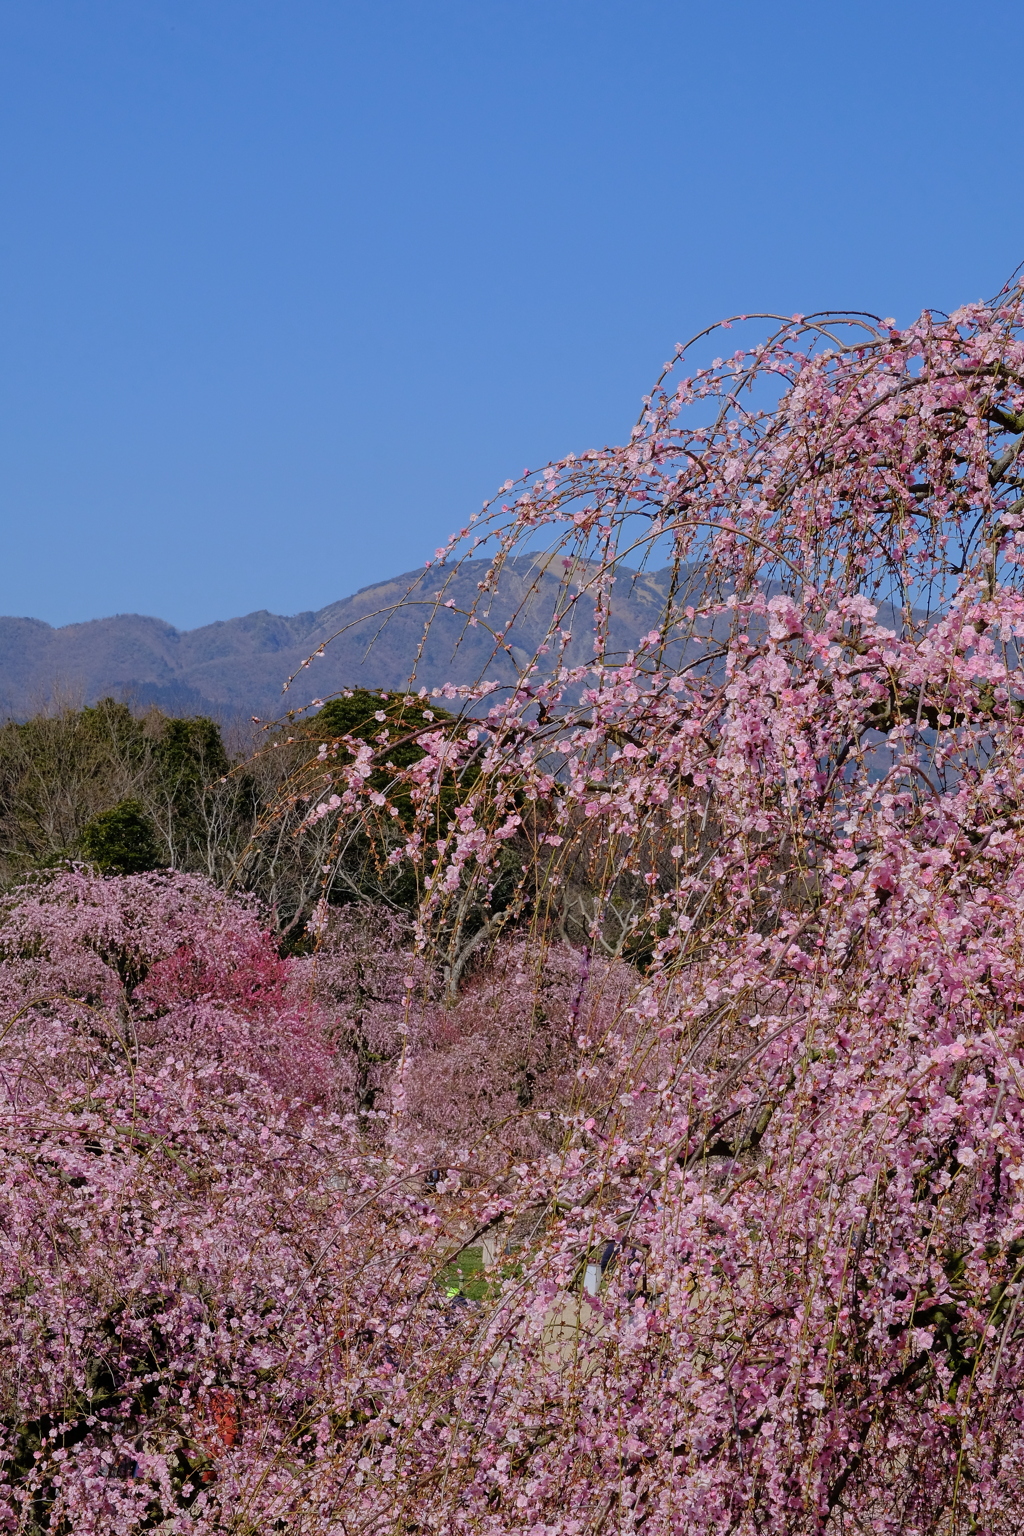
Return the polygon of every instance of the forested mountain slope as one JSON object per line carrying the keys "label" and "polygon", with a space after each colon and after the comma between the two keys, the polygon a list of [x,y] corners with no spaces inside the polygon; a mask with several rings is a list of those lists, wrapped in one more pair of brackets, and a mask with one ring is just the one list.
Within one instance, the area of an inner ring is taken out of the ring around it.
{"label": "forested mountain slope", "polygon": [[[475,625],[467,628],[466,613],[480,597],[478,585],[488,566],[485,560],[470,560],[457,569],[408,572],[321,609],[286,617],[262,611],[183,632],[156,618],[127,614],[56,628],[34,619],[0,616],[0,717],[26,718],[60,699],[80,706],[111,695],[177,713],[203,713],[224,719],[240,715],[275,716],[346,686],[399,687],[415,672],[418,684],[433,687],[445,681],[472,682],[483,676],[511,683],[516,673],[512,655],[495,647],[492,629],[506,630],[506,644],[531,655],[556,608],[570,604],[571,660],[586,661],[592,644],[593,604],[585,595],[573,604],[572,570],[523,556],[508,563],[495,596],[486,599]],[[612,644],[625,651],[658,622],[668,589],[668,573],[620,572],[613,602]],[[285,697],[281,688],[291,674],[334,635],[325,652]],[[418,657],[426,621],[433,616],[429,635]]]}

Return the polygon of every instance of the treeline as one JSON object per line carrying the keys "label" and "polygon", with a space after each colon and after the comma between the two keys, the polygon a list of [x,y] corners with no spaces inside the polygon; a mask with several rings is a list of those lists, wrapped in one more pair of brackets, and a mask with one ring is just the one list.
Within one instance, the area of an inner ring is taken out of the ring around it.
{"label": "treeline", "polygon": [[[386,762],[401,771],[423,755],[416,735],[432,728],[458,728],[452,717],[417,700],[354,689],[309,719],[257,731],[250,740],[226,741],[219,725],[209,717],[172,717],[155,708],[140,711],[110,697],[82,709],[66,708],[0,726],[0,887],[8,891],[33,872],[83,862],[106,874],[128,874],[163,868],[204,875],[223,888],[254,892],[266,905],[284,948],[298,944],[316,901],[376,900],[397,909],[412,909],[419,893],[407,867],[388,862],[387,854],[405,838],[405,806],[391,826],[370,839],[359,826],[345,827],[336,809],[310,820],[310,810],[331,797],[331,773],[350,756],[345,738],[377,741],[383,726],[394,737]],[[393,768],[384,766],[375,773],[384,782]]]}

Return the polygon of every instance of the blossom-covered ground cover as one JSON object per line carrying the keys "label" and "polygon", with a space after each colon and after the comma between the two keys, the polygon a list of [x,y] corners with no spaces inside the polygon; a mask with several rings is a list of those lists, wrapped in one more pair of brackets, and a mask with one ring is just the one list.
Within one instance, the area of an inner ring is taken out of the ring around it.
{"label": "blossom-covered ground cover", "polygon": [[[281,960],[254,904],[190,876],[58,873],[16,893],[3,914],[0,1263],[4,1517],[11,1531],[614,1533],[1016,1532],[1021,1530],[1024,1236],[1024,895],[1022,602],[1024,363],[1019,289],[903,331],[859,316],[795,317],[768,339],[679,380],[686,349],[652,394],[628,445],[567,460],[503,493],[459,538],[498,552],[468,625],[488,625],[499,648],[510,618],[488,604],[503,562],[525,547],[565,570],[559,612],[515,689],[448,689],[445,716],[411,690],[406,753],[401,700],[384,701],[378,730],[328,741],[288,788],[312,827],[323,806],[419,887],[414,915],[325,901],[311,924],[308,953]],[[619,561],[645,555],[673,572],[664,620],[630,656],[611,656],[604,636]],[[592,663],[569,668],[564,651],[585,599],[597,614]],[[437,554],[439,577],[460,557],[459,539]]]}

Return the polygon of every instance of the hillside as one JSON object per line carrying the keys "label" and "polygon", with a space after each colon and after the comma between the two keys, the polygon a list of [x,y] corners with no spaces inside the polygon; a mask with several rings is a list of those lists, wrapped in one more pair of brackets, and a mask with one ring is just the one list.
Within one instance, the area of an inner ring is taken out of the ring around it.
{"label": "hillside", "polygon": [[[494,641],[486,625],[501,629],[516,615],[506,637],[518,652],[532,653],[567,588],[562,572],[524,555],[508,564],[498,591],[479,610],[481,622],[468,628],[464,612],[479,598],[478,584],[488,565],[482,560],[468,562],[456,571],[407,572],[320,609],[283,617],[264,610],[183,632],[154,617],[126,614],[56,628],[32,618],[0,617],[0,718],[25,718],[61,699],[82,705],[110,695],[138,704],[154,703],[170,713],[207,713],[223,720],[253,714],[268,718],[349,685],[399,687],[414,673],[419,687],[486,678],[512,682],[516,668],[506,652],[494,653]],[[667,587],[667,573],[640,574],[624,569],[618,577],[613,612],[613,647],[626,651],[659,620]],[[585,597],[577,604],[571,658],[583,662],[590,653],[593,606]],[[281,686],[326,641],[326,650],[284,696]],[[456,609],[434,608],[444,582],[442,602],[453,601]],[[433,618],[424,644],[424,624]]]}

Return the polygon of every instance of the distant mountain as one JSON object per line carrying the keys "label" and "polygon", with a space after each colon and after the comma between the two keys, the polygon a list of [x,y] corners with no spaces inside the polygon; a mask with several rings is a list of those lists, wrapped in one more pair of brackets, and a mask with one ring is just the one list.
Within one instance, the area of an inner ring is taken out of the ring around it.
{"label": "distant mountain", "polygon": [[[61,701],[79,705],[108,695],[180,714],[205,713],[224,721],[251,715],[273,718],[347,686],[402,688],[414,674],[416,687],[490,679],[508,683],[541,640],[553,613],[563,611],[569,588],[563,562],[523,556],[507,564],[497,592],[481,602],[476,626],[468,626],[465,614],[480,597],[479,586],[488,562],[471,560],[458,568],[412,572],[363,589],[322,609],[285,617],[262,611],[183,632],[155,618],[129,614],[55,628],[35,619],[0,617],[0,717],[21,719]],[[612,644],[624,652],[660,621],[668,589],[668,572],[638,573],[622,569],[617,576],[613,601]],[[582,597],[565,627],[572,630],[570,661],[581,664],[593,653],[593,604]],[[283,683],[322,645],[325,649],[283,694]],[[515,658],[496,648],[490,628],[503,630]]]}

